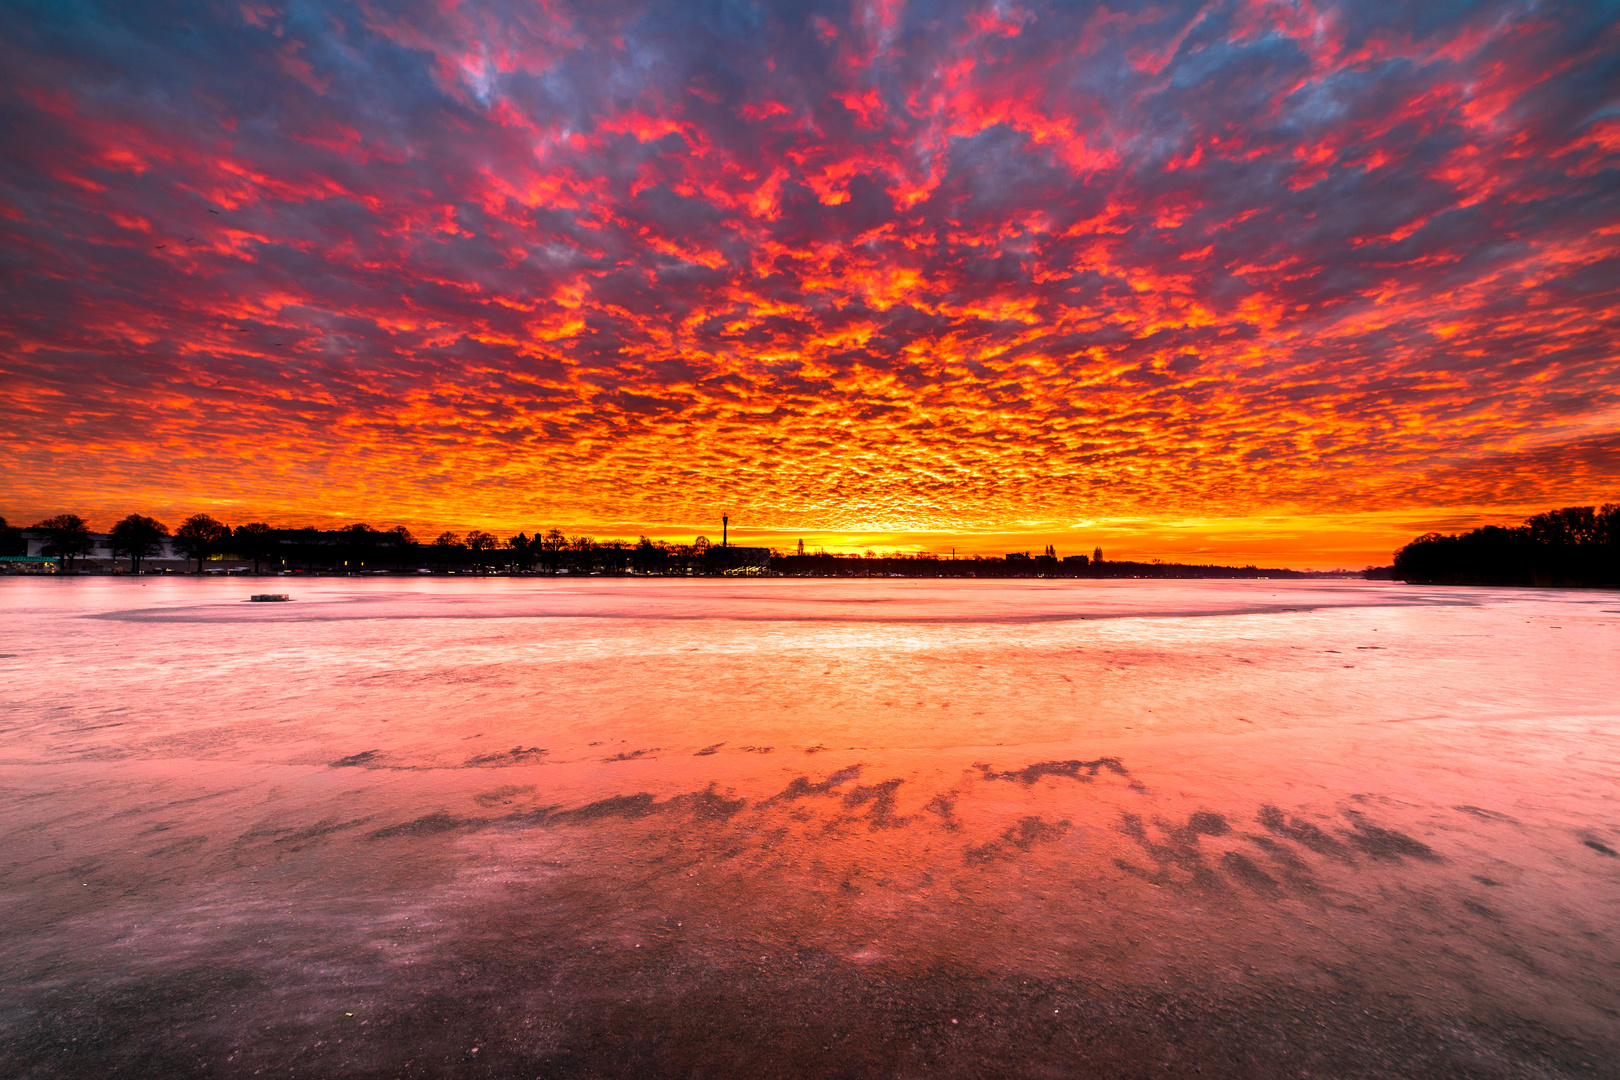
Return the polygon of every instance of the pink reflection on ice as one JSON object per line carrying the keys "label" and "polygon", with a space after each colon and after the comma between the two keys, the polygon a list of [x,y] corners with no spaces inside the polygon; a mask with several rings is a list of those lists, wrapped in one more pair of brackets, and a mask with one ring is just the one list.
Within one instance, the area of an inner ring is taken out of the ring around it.
{"label": "pink reflection on ice", "polygon": [[1252,985],[1393,996],[1436,1024],[1507,1019],[1601,1045],[1614,1042],[1613,926],[1620,897],[1620,817],[1615,806],[1620,605],[1613,593],[1418,589],[1384,584],[477,581],[398,584],[298,581],[291,605],[248,605],[239,582],[7,582],[5,763],[10,960],[26,971],[55,955],[86,971],[115,953],[137,967],[195,961],[250,933],[254,968],[286,970],[336,952],[382,995],[484,942],[537,951],[542,939],[594,963],[692,963],[709,970],[809,954],[880,979],[1102,980],[1112,993],[1250,994]]}

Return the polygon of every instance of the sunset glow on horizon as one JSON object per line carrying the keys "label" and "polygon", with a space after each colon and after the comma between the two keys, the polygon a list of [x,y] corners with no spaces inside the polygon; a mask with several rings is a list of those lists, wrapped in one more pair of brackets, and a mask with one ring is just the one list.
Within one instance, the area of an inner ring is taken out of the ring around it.
{"label": "sunset glow on horizon", "polygon": [[1620,501],[1620,36],[1612,7],[1595,4],[1316,4],[1236,0],[1132,6],[984,3],[681,4],[464,2],[32,6],[8,16],[0,200],[8,298],[0,310],[0,512],[17,525],[71,510],[101,529],[128,512],[301,524],[517,529],[716,539],[727,512],[734,542],[972,553],[1035,547],[1203,562],[1359,568],[1419,532],[1509,520],[1553,506]]}

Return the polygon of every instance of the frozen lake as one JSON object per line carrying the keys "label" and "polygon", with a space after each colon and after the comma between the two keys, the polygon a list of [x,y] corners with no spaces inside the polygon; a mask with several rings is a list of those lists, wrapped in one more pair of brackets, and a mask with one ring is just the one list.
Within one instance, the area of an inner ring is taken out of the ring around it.
{"label": "frozen lake", "polygon": [[[0,1074],[8,1076],[1038,1077],[1620,1077],[1620,594],[1294,582],[45,579],[0,578]],[[246,604],[257,591],[289,591],[289,604]]]}

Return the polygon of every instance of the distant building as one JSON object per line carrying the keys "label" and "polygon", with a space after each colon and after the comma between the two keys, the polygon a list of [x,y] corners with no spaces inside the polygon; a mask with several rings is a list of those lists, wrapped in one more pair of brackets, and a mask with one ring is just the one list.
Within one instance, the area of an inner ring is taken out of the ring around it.
{"label": "distant building", "polygon": [[741,547],[733,546],[725,549],[728,554],[728,560],[733,568],[768,568],[771,556],[771,549],[763,547]]}
{"label": "distant building", "polygon": [[[738,571],[748,572],[769,569],[772,554],[770,548],[729,546],[729,515],[722,515],[722,543],[719,549],[709,548],[705,555],[705,561],[711,572],[717,570],[723,573]],[[802,538],[799,542],[799,554],[803,555],[803,543]]]}
{"label": "distant building", "polygon": [[[114,554],[111,536],[107,533],[90,533],[92,550],[74,560],[73,570],[80,573],[127,572],[131,566],[127,553]],[[195,567],[195,561],[176,549],[173,536],[158,540],[158,551],[140,561],[144,573],[168,572],[185,572]],[[58,563],[57,557],[44,554],[51,543],[50,531],[30,527],[19,530],[26,551],[22,554],[29,561],[4,564],[13,567],[25,567],[42,562]],[[250,563],[229,552],[209,554],[203,561],[213,573],[237,569]]]}
{"label": "distant building", "polygon": [[55,573],[57,569],[57,559],[36,555],[19,555],[17,556],[0,556],[0,573]]}
{"label": "distant building", "polygon": [[704,561],[710,572],[750,571],[768,569],[770,564],[771,549],[762,547],[750,547],[728,546],[726,547],[710,547],[704,556]]}

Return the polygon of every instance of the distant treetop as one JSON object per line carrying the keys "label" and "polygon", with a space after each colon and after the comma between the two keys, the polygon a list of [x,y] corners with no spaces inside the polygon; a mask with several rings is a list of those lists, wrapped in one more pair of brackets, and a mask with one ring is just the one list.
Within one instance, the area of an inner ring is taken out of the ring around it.
{"label": "distant treetop", "polygon": [[1620,585],[1620,503],[1600,506],[1571,506],[1534,515],[1517,527],[1488,526],[1456,535],[1424,534],[1395,552],[1392,576],[1411,583],[1446,584],[1569,585]]}

